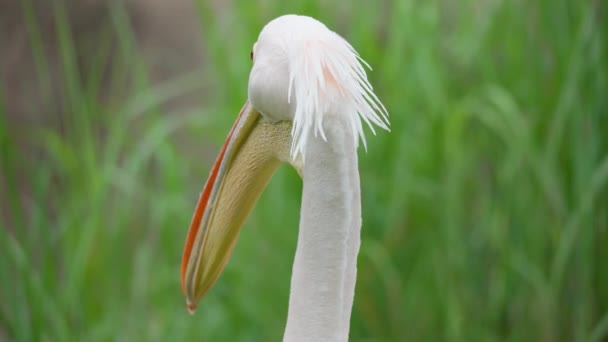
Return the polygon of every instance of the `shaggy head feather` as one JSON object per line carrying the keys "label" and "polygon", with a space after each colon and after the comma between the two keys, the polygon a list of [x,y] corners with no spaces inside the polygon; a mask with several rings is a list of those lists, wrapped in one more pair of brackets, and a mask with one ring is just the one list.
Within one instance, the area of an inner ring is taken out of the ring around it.
{"label": "shaggy head feather", "polygon": [[249,97],[253,106],[270,120],[293,120],[292,133],[291,157],[295,159],[300,154],[305,162],[307,141],[313,136],[319,136],[327,141],[323,125],[324,119],[331,115],[341,115],[347,117],[357,145],[359,137],[366,148],[366,142],[362,122],[366,123],[375,135],[374,125],[389,130],[388,112],[374,93],[363,66],[370,68],[347,41],[320,22],[310,17],[293,15],[286,15],[269,22],[263,29],[253,49],[254,65],[250,76],[249,89]]}

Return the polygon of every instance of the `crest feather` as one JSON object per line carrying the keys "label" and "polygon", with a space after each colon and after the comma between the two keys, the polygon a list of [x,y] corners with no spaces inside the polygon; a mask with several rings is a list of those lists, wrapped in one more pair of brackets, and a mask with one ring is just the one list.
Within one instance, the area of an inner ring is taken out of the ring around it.
{"label": "crest feather", "polygon": [[323,119],[329,115],[346,115],[349,119],[356,145],[360,137],[366,149],[366,142],[362,122],[363,120],[375,135],[374,125],[389,131],[388,112],[375,94],[368,80],[364,66],[371,70],[370,66],[364,61],[347,41],[321,23],[309,17],[298,17],[302,22],[298,30],[290,37],[292,40],[287,51],[289,64],[289,76],[288,101],[296,100],[295,114],[293,119],[291,157],[295,159],[299,153],[305,160],[307,142],[313,134],[327,141],[323,126]]}

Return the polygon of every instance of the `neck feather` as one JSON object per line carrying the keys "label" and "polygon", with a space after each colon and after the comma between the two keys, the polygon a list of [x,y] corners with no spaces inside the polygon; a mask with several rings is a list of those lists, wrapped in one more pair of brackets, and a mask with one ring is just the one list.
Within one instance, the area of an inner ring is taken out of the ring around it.
{"label": "neck feather", "polygon": [[359,177],[354,132],[347,121],[339,120],[340,116],[332,116],[324,122],[327,141],[319,137],[311,137],[307,145],[308,155],[303,167],[303,188],[299,234],[292,275],[288,317],[284,341],[347,341],[356,279],[356,260],[360,244],[360,232],[361,222]]}

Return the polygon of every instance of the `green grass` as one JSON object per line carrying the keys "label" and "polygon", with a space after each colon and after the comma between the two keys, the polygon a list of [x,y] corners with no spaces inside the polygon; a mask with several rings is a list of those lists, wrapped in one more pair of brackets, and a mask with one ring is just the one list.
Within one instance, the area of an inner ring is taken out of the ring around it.
{"label": "green grass", "polygon": [[[52,84],[44,43],[29,0],[23,0],[23,12],[38,79],[36,85],[42,103],[54,100],[51,89],[60,89],[62,111],[53,114],[57,125],[34,124],[17,125],[7,119],[6,84],[0,86],[0,198],[8,213],[0,230],[0,335],[15,341],[182,341],[269,341],[281,339],[286,317],[291,266],[296,242],[301,182],[296,173],[285,166],[278,171],[245,226],[227,269],[194,316],[187,315],[178,280],[181,251],[191,214],[214,156],[246,96],[250,48],[266,21],[285,13],[311,14],[347,38],[374,69],[370,80],[391,114],[391,132],[368,138],[368,152],[359,151],[363,209],[363,233],[351,334],[352,341],[600,341],[608,339],[608,102],[607,6],[600,1],[438,1],[406,0],[347,3],[297,1],[280,3],[233,2],[231,9],[219,16],[202,0],[197,6],[209,67],[159,84],[150,83],[145,63],[139,54],[128,16],[121,7],[112,8],[107,39],[98,42],[94,60],[80,63],[62,1],[52,7],[56,24],[57,58],[61,63],[60,84]],[[183,113],[168,113],[163,105],[180,95],[201,93],[201,106]],[[110,37],[118,36],[116,59],[108,71]],[[99,94],[104,87],[109,96],[101,100]]]}

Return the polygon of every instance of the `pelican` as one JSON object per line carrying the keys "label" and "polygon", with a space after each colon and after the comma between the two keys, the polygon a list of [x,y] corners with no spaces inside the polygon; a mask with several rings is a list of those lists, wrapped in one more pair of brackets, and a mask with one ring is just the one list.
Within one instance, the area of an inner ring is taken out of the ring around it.
{"label": "pelican", "polygon": [[243,224],[275,170],[283,163],[291,164],[303,179],[299,231],[291,281],[288,314],[283,341],[347,341],[356,277],[356,261],[360,245],[361,207],[357,152],[359,140],[365,145],[364,122],[375,135],[374,126],[389,130],[388,113],[373,91],[364,68],[369,66],[346,40],[313,18],[296,15],[284,15],[269,22],[262,30],[251,52],[253,64],[248,83],[248,99],[240,112],[221,149],[198,201],[186,239],[181,267],[181,284],[189,311],[193,313],[197,305],[217,279],[227,263]]}

